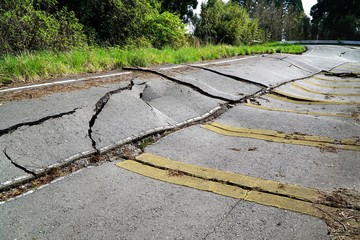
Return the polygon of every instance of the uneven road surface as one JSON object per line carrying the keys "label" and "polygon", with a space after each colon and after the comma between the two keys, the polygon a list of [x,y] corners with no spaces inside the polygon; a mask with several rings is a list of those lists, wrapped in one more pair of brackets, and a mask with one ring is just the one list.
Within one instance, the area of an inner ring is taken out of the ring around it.
{"label": "uneven road surface", "polygon": [[301,55],[278,54],[249,56],[195,64],[149,68],[131,68],[107,77],[69,83],[48,83],[44,86],[15,89],[0,89],[0,239],[360,239],[360,49],[346,46],[308,46],[308,51]]}

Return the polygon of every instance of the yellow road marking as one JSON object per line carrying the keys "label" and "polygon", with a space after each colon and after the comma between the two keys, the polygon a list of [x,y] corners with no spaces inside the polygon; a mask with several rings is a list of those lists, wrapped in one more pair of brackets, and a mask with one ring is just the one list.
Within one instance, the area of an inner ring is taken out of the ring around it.
{"label": "yellow road marking", "polygon": [[[324,105],[356,105],[360,104],[360,102],[349,102],[331,101],[326,101],[317,99],[302,97],[294,95],[278,90],[274,90],[273,92],[277,93],[286,97],[298,99],[294,101],[308,101],[310,102],[304,104],[309,104],[309,103],[313,104]],[[268,96],[267,94],[266,96]],[[272,95],[271,97],[273,97]]]}
{"label": "yellow road marking", "polygon": [[354,79],[341,80],[337,80],[333,79],[335,80],[330,79],[317,76],[313,76],[312,78],[323,81],[332,82],[360,82],[360,80]]}
{"label": "yellow road marking", "polygon": [[308,79],[306,80],[301,80],[312,85],[324,88],[337,89],[335,88],[346,89],[356,89],[360,88],[360,86],[344,86],[346,85],[340,86],[336,86],[324,85],[316,83],[313,82]]}
{"label": "yellow road marking", "polygon": [[271,111],[284,112],[300,114],[318,116],[323,116],[338,117],[349,118],[353,118],[353,116],[349,114],[337,113],[333,113],[317,112],[305,111],[293,110],[277,108],[272,108],[259,105],[252,104],[250,103],[245,103],[247,104],[243,104],[246,106],[259,109]]}
{"label": "yellow road marking", "polygon": [[201,127],[222,135],[236,137],[240,137],[256,139],[269,141],[282,143],[300,145],[315,147],[330,147],[335,149],[339,149],[356,151],[360,151],[360,145],[359,139],[348,139],[338,140],[327,137],[306,135],[300,134],[286,134],[271,130],[254,129],[246,128],[242,128],[230,126],[214,122],[203,126]]}
{"label": "yellow road marking", "polygon": [[338,96],[360,96],[360,94],[356,94],[350,93],[347,94],[343,93],[345,94],[333,93],[326,93],[317,91],[310,89],[307,88],[299,85],[295,83],[290,83],[290,85],[294,87],[302,90],[308,92],[315,94],[321,95]]}
{"label": "yellow road marking", "polygon": [[[322,101],[310,101],[307,99],[304,100],[304,99],[297,96],[290,96],[288,97],[293,97],[299,99],[297,100],[291,99],[277,95],[273,94],[268,94],[264,95],[264,96],[275,99],[280,101],[292,103],[298,104],[311,105],[355,105],[360,104],[360,103],[339,104],[337,102],[333,102],[327,101],[326,102]],[[283,95],[282,92],[281,94]]]}
{"label": "yellow road marking", "polygon": [[312,202],[316,201],[320,197],[319,191],[314,189],[301,187],[289,184],[285,184],[270,180],[263,179],[244,175],[237,174],[229,172],[221,171],[214,169],[197,166],[171,160],[148,153],[146,153],[137,157],[137,160],[159,167],[163,167],[167,169],[173,169],[180,170],[198,178],[201,178],[207,180],[215,179],[223,183],[229,183],[233,185],[243,186],[245,188],[255,188],[264,192],[268,192],[285,195],[291,197]]}
{"label": "yellow road marking", "polygon": [[341,65],[335,68],[338,69],[336,70],[343,69],[358,70],[360,67],[360,65],[348,64],[344,65]]}
{"label": "yellow road marking", "polygon": [[[189,187],[222,195],[266,205],[310,215],[320,218],[324,217],[324,212],[334,213],[337,209],[315,203],[323,195],[320,191],[313,189],[253,177],[192,165],[172,160],[159,156],[147,153],[144,153],[136,158],[138,161],[128,160],[117,164],[118,167],[155,179],[175,184]],[[170,174],[170,170],[180,172],[176,175]]]}

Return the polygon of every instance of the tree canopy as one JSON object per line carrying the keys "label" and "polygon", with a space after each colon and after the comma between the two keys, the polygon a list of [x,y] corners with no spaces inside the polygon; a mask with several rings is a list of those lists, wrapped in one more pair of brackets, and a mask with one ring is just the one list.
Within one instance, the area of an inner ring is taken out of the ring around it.
{"label": "tree canopy", "polygon": [[301,0],[259,0],[255,1],[251,0],[232,0],[232,2],[238,4],[246,9],[252,18],[258,19],[260,26],[267,32],[266,36],[273,40],[278,41],[284,39],[289,39],[293,40],[300,39],[307,39],[309,34],[310,20],[304,13],[302,2]]}
{"label": "tree canopy", "polygon": [[206,42],[216,44],[223,43],[236,45],[253,43],[254,41],[258,41],[263,38],[263,33],[258,24],[257,20],[251,20],[248,14],[244,8],[231,2],[226,4],[221,0],[208,0],[208,2],[202,4],[200,18],[196,23],[195,35]]}
{"label": "tree canopy", "polygon": [[[0,0],[0,46],[0,54],[13,53],[36,50],[65,50],[89,44],[105,46],[123,46],[130,45],[138,47],[149,46],[160,48],[167,46],[178,47],[186,44],[185,27],[178,15],[161,8],[161,4],[156,0],[80,0],[76,1],[70,0]],[[172,10],[177,11],[176,6]],[[177,12],[182,13],[181,9]]]}
{"label": "tree canopy", "polygon": [[197,0],[162,0],[158,1],[161,3],[161,8],[163,11],[167,11],[178,14],[184,21],[185,23],[189,18],[193,17],[193,10],[197,8],[198,2]]}
{"label": "tree canopy", "polygon": [[312,17],[312,32],[313,38],[324,39],[339,39],[356,40],[360,40],[360,0],[318,0],[317,4],[312,7],[310,13]]}

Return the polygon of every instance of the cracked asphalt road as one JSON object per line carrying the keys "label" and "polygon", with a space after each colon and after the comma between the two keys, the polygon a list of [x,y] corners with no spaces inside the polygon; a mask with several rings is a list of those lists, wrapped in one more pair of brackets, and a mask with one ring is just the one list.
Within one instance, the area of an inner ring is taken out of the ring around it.
{"label": "cracked asphalt road", "polygon": [[[3,193],[16,189],[24,193],[15,198],[5,199],[0,205],[0,239],[315,239],[357,239],[360,234],[360,161],[360,77],[360,50],[339,46],[308,46],[309,51],[302,55],[280,54],[256,56],[172,68],[132,69],[126,71],[150,73],[146,78],[136,77],[120,83],[63,93],[56,93],[37,99],[25,99],[21,101],[5,102],[0,105],[0,188]],[[81,158],[99,158],[111,149],[116,149],[109,162],[77,171],[34,189],[20,189],[29,181],[33,181],[50,170],[62,168],[75,163]],[[148,147],[137,150],[134,144],[138,140]],[[125,144],[129,144],[125,150],[115,151]],[[157,134],[172,131],[161,138]],[[155,135],[157,143],[150,143]]]}

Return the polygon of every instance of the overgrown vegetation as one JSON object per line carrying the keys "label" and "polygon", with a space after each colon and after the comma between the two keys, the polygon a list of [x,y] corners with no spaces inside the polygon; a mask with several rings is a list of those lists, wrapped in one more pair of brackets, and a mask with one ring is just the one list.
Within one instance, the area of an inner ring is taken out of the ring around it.
{"label": "overgrown vegetation", "polygon": [[166,11],[157,0],[95,0],[91,1],[85,0],[74,1],[70,0],[0,0],[0,50],[0,55],[9,54],[15,54],[38,50],[65,51],[87,45],[133,47],[150,47],[161,48],[167,46],[177,48],[187,44],[185,32],[185,26],[178,15]]}
{"label": "overgrown vegetation", "polygon": [[78,21],[74,13],[68,11],[66,7],[57,10],[56,0],[0,0],[0,54],[11,53],[26,52],[36,50],[45,50],[47,49],[65,51],[75,47],[83,46],[86,38],[82,31],[83,27]]}
{"label": "overgrown vegetation", "polygon": [[263,42],[264,38],[263,32],[259,27],[257,20],[251,20],[245,9],[231,2],[226,4],[221,0],[208,0],[208,3],[202,5],[202,9],[200,17],[195,23],[196,24],[195,35],[207,43],[215,44],[219,44],[223,43],[232,45],[251,44],[255,42]]}
{"label": "overgrown vegetation", "polygon": [[318,3],[311,8],[312,24],[312,35],[314,39],[331,39],[360,40],[360,0],[353,0],[349,1],[339,0],[318,0]]}
{"label": "overgrown vegetation", "polygon": [[[193,9],[199,4],[197,0],[77,0],[0,0],[0,83],[29,82],[45,78],[71,75],[88,72],[95,72],[118,69],[127,66],[145,66],[164,63],[180,63],[214,59],[247,54],[276,52],[299,53],[305,49],[299,46],[287,46],[270,44],[256,45],[270,41],[291,40],[323,37],[356,39],[360,37],[359,30],[359,0],[346,4],[338,0],[319,0],[312,10],[313,26],[311,31],[310,19],[304,14],[301,0],[231,0],[225,3],[221,0],[209,0],[203,4],[200,16],[194,15]],[[195,30],[193,35],[186,32],[186,25],[191,20]]]}
{"label": "overgrown vegetation", "polygon": [[246,9],[252,19],[256,19],[263,30],[265,40],[279,41],[283,39],[290,40],[307,39],[309,38],[310,24],[310,20],[304,12],[301,0],[259,0],[255,1],[249,0],[231,0],[231,1]]}
{"label": "overgrown vegetation", "polygon": [[242,55],[272,53],[292,53],[297,54],[305,51],[304,46],[294,45],[287,45],[276,43],[248,46],[210,45],[202,47],[185,47],[177,49],[166,47],[161,50],[153,48],[142,48],[134,49],[130,48],[126,49],[118,47],[111,47],[107,48],[93,47],[72,50],[67,52],[59,52],[45,51],[30,53],[24,53],[16,56],[12,55],[6,55],[0,58],[0,82],[4,83],[31,82],[54,77],[67,76],[82,73],[105,71],[117,69],[129,66],[139,66],[144,67],[159,64],[175,64],[200,61],[205,60],[212,60],[222,58]]}

